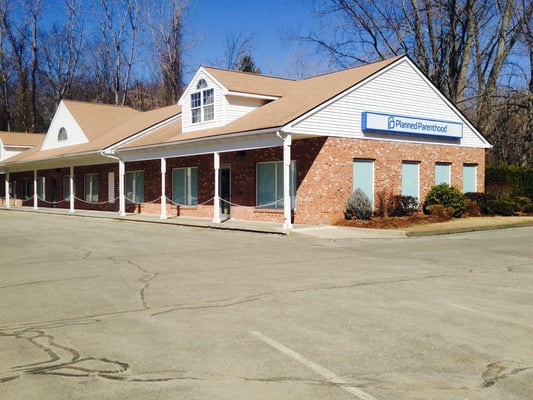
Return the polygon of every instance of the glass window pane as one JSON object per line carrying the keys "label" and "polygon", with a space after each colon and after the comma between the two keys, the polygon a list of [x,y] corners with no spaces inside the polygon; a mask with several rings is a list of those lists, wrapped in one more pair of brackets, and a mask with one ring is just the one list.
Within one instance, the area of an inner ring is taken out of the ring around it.
{"label": "glass window pane", "polygon": [[186,170],[182,168],[173,169],[173,189],[172,202],[182,205],[186,204],[186,200],[185,195],[186,192],[185,187],[185,174]]}
{"label": "glass window pane", "polygon": [[276,203],[273,208],[284,208],[284,173],[283,162],[278,162],[274,163],[276,170]]}
{"label": "glass window pane", "polygon": [[468,165],[468,164],[463,166],[463,193],[476,192],[477,190],[477,165]]}
{"label": "glass window pane", "polygon": [[209,105],[214,103],[214,91],[213,89],[203,90],[203,104],[205,105]]}
{"label": "glass window pane", "polygon": [[142,171],[137,171],[135,175],[135,202],[140,204],[144,203],[144,172]]}
{"label": "glass window pane", "polygon": [[204,107],[204,121],[210,121],[214,119],[214,107],[213,105],[209,105]]}
{"label": "glass window pane", "polygon": [[367,195],[373,205],[374,199],[374,160],[354,160],[353,167],[353,189],[354,191],[359,188]]}
{"label": "glass window pane", "polygon": [[199,108],[201,105],[201,92],[191,93],[191,108]]}
{"label": "glass window pane", "polygon": [[257,166],[257,206],[260,207],[270,208],[274,208],[274,204],[276,200],[276,163],[259,163]]}
{"label": "glass window pane", "polygon": [[402,162],[402,196],[411,196],[418,199],[419,197],[419,164],[416,162]]}
{"label": "glass window pane", "polygon": [[450,185],[450,164],[446,163],[436,163],[435,166],[435,185],[437,185],[443,183]]}

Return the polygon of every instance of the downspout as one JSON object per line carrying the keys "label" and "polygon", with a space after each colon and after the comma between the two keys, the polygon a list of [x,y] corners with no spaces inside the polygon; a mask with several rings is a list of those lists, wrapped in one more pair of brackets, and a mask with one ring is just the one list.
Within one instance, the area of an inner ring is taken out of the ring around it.
{"label": "downspout", "polygon": [[118,160],[119,164],[119,216],[126,216],[125,207],[124,184],[125,172],[125,168],[124,161],[120,157],[105,153],[104,151],[99,152],[103,157],[107,157],[113,159]]}

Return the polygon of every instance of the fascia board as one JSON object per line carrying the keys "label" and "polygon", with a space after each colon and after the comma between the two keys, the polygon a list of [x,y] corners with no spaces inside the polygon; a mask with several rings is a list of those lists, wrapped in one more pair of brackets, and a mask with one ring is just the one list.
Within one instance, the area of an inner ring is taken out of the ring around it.
{"label": "fascia board", "polygon": [[183,103],[183,99],[186,93],[189,93],[192,87],[197,81],[200,74],[202,73],[206,75],[217,85],[221,88],[222,88],[222,92],[224,95],[228,92],[227,88],[223,85],[216,79],[202,66],[197,70],[197,71],[183,92],[180,98],[177,103],[180,107]]}

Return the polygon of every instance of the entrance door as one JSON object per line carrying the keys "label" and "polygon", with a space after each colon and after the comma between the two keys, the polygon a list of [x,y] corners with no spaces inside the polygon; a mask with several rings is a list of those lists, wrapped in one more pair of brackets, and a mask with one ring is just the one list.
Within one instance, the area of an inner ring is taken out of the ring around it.
{"label": "entrance door", "polygon": [[219,192],[220,200],[220,207],[221,217],[225,219],[230,219],[231,187],[231,171],[229,166],[223,166],[220,170],[220,194]]}

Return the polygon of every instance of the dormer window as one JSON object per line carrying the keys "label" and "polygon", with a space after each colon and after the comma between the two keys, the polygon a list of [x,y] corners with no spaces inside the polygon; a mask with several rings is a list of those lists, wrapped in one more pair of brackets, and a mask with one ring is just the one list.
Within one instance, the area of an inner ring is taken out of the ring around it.
{"label": "dormer window", "polygon": [[65,128],[63,127],[62,126],[59,130],[58,135],[58,141],[63,141],[67,140],[67,132]]}
{"label": "dormer window", "polygon": [[200,79],[196,86],[197,92],[191,93],[191,118],[193,124],[208,121],[214,120],[214,89],[207,88],[207,83],[204,79]]}

